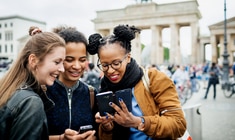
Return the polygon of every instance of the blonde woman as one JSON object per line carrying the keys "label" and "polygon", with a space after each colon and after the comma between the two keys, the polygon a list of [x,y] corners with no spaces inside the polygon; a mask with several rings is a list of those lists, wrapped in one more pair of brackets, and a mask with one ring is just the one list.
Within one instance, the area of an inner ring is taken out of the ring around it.
{"label": "blonde woman", "polygon": [[0,135],[1,139],[14,140],[18,139],[39,140],[45,140],[49,139],[47,125],[47,121],[45,111],[46,110],[53,106],[53,104],[45,95],[41,88],[41,85],[52,85],[60,73],[64,71],[63,62],[65,58],[65,44],[64,40],[55,33],[47,32],[42,32],[39,28],[35,27],[31,27],[28,34],[32,36],[31,37],[22,50],[17,59],[4,76],[0,82]]}

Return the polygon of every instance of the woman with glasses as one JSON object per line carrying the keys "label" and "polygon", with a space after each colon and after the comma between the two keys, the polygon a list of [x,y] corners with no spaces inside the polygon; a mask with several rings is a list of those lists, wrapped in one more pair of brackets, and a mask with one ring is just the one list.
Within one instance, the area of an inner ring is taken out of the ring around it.
{"label": "woman with glasses", "polygon": [[108,113],[104,116],[100,116],[100,114],[96,112],[96,122],[100,123],[99,130],[99,139],[104,140],[135,140],[168,139],[176,139],[184,134],[186,127],[186,120],[185,120],[174,84],[169,77],[154,68],[148,70],[148,75],[150,80],[149,93],[142,82],[143,70],[131,56],[131,40],[135,38],[135,34],[140,32],[140,29],[133,26],[123,25],[119,25],[114,28],[113,35],[102,37],[99,33],[93,34],[89,37],[88,52],[91,54],[97,54],[99,59],[96,65],[103,71],[104,75],[101,81],[101,87],[100,92],[111,91],[115,92],[122,89],[131,88],[132,90],[132,112],[129,112],[125,104],[121,98],[119,100],[121,107],[119,107],[112,102],[108,103],[117,112],[112,115]]}

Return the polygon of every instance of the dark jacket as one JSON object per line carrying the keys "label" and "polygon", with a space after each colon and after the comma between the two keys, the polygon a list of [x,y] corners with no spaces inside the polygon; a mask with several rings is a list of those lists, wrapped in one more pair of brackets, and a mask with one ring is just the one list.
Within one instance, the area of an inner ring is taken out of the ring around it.
{"label": "dark jacket", "polygon": [[[43,102],[39,95],[34,92],[31,88],[24,88],[26,89],[21,89],[16,91],[16,92],[4,106],[0,108],[0,135],[1,139],[8,140],[47,140],[49,139],[48,134],[47,122]],[[46,101],[46,98],[43,99]]]}
{"label": "dark jacket", "polygon": [[[79,81],[77,84],[70,88],[66,88],[60,81],[56,80],[53,85],[47,88],[47,94],[50,99],[55,103],[55,107],[49,111],[48,110],[47,114],[49,133],[51,135],[59,135],[64,133],[65,129],[70,128],[77,131],[79,130],[80,126],[87,125],[93,125],[93,127],[98,127],[95,125],[95,121],[94,116],[97,111],[96,107],[94,107],[92,112],[90,101],[90,93],[87,85],[82,82]],[[96,90],[95,93],[96,95]],[[96,100],[95,103],[96,105]]]}

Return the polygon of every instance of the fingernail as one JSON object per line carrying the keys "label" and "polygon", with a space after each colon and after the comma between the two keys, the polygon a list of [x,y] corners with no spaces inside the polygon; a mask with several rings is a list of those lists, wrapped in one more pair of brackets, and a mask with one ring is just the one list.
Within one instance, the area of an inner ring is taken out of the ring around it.
{"label": "fingernail", "polygon": [[107,120],[109,118],[107,114],[106,117]]}
{"label": "fingernail", "polygon": [[112,106],[112,102],[109,102],[109,105]]}
{"label": "fingernail", "polygon": [[123,101],[122,98],[119,98],[119,102],[122,102]]}

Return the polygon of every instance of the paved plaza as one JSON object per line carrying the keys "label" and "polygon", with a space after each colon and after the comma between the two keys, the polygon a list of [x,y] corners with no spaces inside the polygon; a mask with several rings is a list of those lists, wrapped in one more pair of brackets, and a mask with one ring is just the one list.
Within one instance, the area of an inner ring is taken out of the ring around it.
{"label": "paved plaza", "polygon": [[[195,134],[196,132],[196,136],[192,138],[194,139],[192,140],[201,140],[199,139],[206,140],[234,140],[235,138],[235,94],[230,98],[226,98],[223,94],[223,92],[221,88],[221,85],[217,85],[217,96],[215,101],[213,98],[213,85],[210,89],[208,94],[207,99],[203,99],[204,95],[205,95],[206,89],[203,88],[201,82],[201,87],[199,92],[194,94],[192,98],[182,107],[185,108],[196,105],[199,110],[198,110],[201,115],[198,115],[195,111],[197,109],[190,109],[194,111],[193,117],[186,110],[186,117],[188,121],[190,127],[195,127],[191,130]],[[187,117],[188,114],[188,119]]]}

